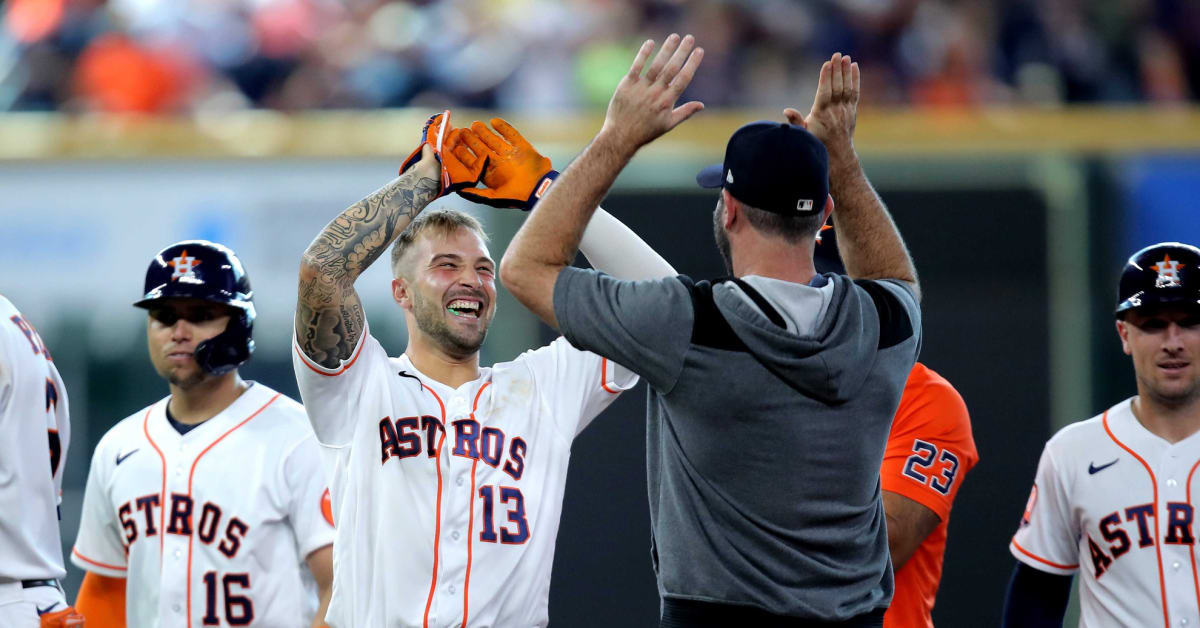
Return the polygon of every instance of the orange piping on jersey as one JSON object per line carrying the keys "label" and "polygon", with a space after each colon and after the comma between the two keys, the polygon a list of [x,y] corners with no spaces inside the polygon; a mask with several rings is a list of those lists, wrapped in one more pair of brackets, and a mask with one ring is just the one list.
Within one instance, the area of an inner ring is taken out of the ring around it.
{"label": "orange piping on jersey", "polygon": [[[462,628],[466,628],[468,619],[469,607],[469,589],[472,558],[475,487],[476,487],[476,470],[479,458],[475,458],[472,464],[472,475],[470,493],[469,521],[467,539],[467,556],[468,556],[464,586],[464,599]],[[470,418],[476,420],[475,415],[482,392],[491,384],[490,380],[481,386],[473,402]]]}
{"label": "orange piping on jersey", "polygon": [[293,342],[294,349],[301,358],[303,363],[313,371],[322,376],[333,377],[340,375],[352,366],[358,358],[366,342],[366,338],[361,338],[358,348],[351,360],[345,364],[339,369],[333,373],[329,373],[321,370],[314,366],[314,362],[304,354],[302,350]]}
{"label": "orange piping on jersey", "polygon": [[114,565],[111,565],[94,560],[83,555],[77,549],[73,548],[72,553],[82,560],[86,562],[100,567],[122,571],[127,571],[127,568]]}
{"label": "orange piping on jersey", "polygon": [[[1197,601],[1200,605],[1200,578],[1197,573],[1197,565],[1195,552],[1189,552]],[[1187,478],[1187,489],[1186,493],[1187,501],[1191,506],[1191,484],[1193,475],[1198,467],[1200,467],[1200,460],[1192,466]]]}
{"label": "orange piping on jersey", "polygon": [[[197,455],[193,462],[189,475],[187,496],[191,499],[194,473],[197,464],[202,457],[218,443],[227,436],[247,423],[279,398],[282,393],[275,393],[268,401],[239,423],[214,440]],[[187,625],[191,627],[191,583],[192,553],[193,543],[195,535],[191,534],[188,540],[187,583],[186,593],[187,597]]]}
{"label": "orange piping on jersey", "polygon": [[165,534],[165,520],[166,500],[167,494],[165,489],[167,473],[167,463],[162,452],[150,435],[148,429],[148,420],[153,406],[148,408],[144,417],[143,428],[144,433],[147,439],[158,454],[162,463],[162,486],[160,496],[160,524],[159,528],[160,546],[160,570],[162,565],[163,555],[163,545]]}
{"label": "orange piping on jersey", "polygon": [[471,418],[474,419],[476,410],[477,410],[479,400],[484,390],[489,386],[490,386],[491,382],[490,381],[483,384],[477,392],[476,396],[473,401],[472,407]]}
{"label": "orange piping on jersey", "polygon": [[1050,561],[1041,557],[1022,547],[1016,540],[1015,535],[1011,542],[1014,547],[1027,556],[1037,561],[1052,567],[1069,570],[1077,569],[1079,566],[1078,564],[1070,565],[1061,564]]}
{"label": "orange piping on jersey", "polygon": [[476,478],[476,469],[478,462],[478,457],[472,462],[472,473],[469,514],[468,534],[466,538],[467,546],[467,562],[465,579],[464,584],[463,619],[461,627],[466,628],[468,619],[469,609],[469,591],[472,560],[473,531]]}
{"label": "orange piping on jersey", "polygon": [[1141,463],[1151,477],[1155,518],[1155,547],[1158,566],[1160,590],[1165,627],[1170,628],[1169,614],[1168,612],[1161,552],[1161,544],[1159,538],[1159,505],[1157,491],[1157,481],[1151,468],[1144,459],[1115,437],[1109,426],[1107,419],[1108,411],[1106,410],[1102,418],[1102,423],[1107,434],[1113,442],[1126,451]]}
{"label": "orange piping on jersey", "polygon": [[441,513],[442,477],[440,470],[441,454],[446,436],[446,419],[445,406],[441,399],[431,387],[424,386],[422,382],[422,389],[433,395],[440,407],[442,427],[442,434],[436,447],[435,462],[435,468],[437,475],[437,492],[435,516],[435,530],[432,574],[430,587],[423,619],[423,628],[428,628],[429,623],[428,618],[434,594],[436,589],[440,548],[440,527]]}
{"label": "orange piping on jersey", "polygon": [[602,389],[611,394],[619,394],[621,390],[614,390],[608,387],[607,382],[607,369],[608,361],[606,358],[602,358],[601,365],[601,385]]}

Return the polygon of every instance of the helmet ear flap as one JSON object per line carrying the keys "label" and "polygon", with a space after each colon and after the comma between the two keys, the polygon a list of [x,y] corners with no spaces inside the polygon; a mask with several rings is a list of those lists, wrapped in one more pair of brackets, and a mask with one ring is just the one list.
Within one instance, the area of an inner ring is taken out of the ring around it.
{"label": "helmet ear flap", "polygon": [[227,306],[231,311],[229,323],[223,332],[201,343],[194,352],[198,365],[208,373],[218,375],[230,372],[248,360],[254,348],[251,331],[256,314],[250,282],[244,268],[234,252],[224,245],[204,240],[185,240],[169,246],[158,253],[147,269],[143,298],[133,304],[137,307],[149,309],[159,299],[178,298],[198,299]]}
{"label": "helmet ear flap", "polygon": [[219,334],[200,343],[195,350],[195,358],[200,368],[213,375],[222,375],[234,370],[249,359],[255,347],[251,334],[254,320],[243,310],[231,317],[226,329]]}

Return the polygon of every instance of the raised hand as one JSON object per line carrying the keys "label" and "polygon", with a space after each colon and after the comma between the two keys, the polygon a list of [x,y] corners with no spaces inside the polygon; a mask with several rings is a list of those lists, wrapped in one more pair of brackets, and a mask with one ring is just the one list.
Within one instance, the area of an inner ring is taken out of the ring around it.
{"label": "raised hand", "polygon": [[438,152],[429,144],[424,144],[417,149],[420,153],[419,158],[409,166],[418,179],[429,179],[438,182],[446,171],[444,165],[440,162]]}
{"label": "raised hand", "polygon": [[[431,176],[439,182],[439,195],[445,195],[459,189],[475,186],[479,181],[487,164],[486,160],[465,164],[460,161],[450,152],[451,144],[450,139],[458,130],[450,125],[450,111],[446,110],[430,117],[425,124],[421,132],[421,142],[404,162],[399,171],[402,175],[415,165],[422,161],[427,153],[433,155],[433,160],[439,170],[431,175],[427,171],[421,176]],[[424,149],[431,149],[431,154]]]}
{"label": "raised hand", "polygon": [[494,118],[490,121],[495,133],[480,121],[473,122],[469,128],[456,129],[447,144],[449,153],[456,161],[469,168],[476,168],[480,160],[487,160],[482,176],[482,181],[486,188],[469,187],[458,190],[458,194],[466,199],[496,207],[530,209],[546,186],[558,174],[552,170],[551,160],[543,156],[513,127],[502,118]]}
{"label": "raised hand", "polygon": [[820,73],[818,86],[813,105],[807,117],[794,108],[786,108],[783,113],[790,123],[806,128],[825,144],[830,153],[838,153],[851,148],[861,90],[859,66],[849,57],[836,52],[830,60],[823,64]]}
{"label": "raised hand", "polygon": [[691,34],[681,38],[671,33],[647,69],[646,63],[654,49],[655,42],[649,39],[641,46],[628,73],[619,83],[609,104],[604,125],[600,133],[610,135],[633,151],[661,136],[704,108],[703,104],[693,100],[675,108],[675,103],[691,81],[703,57],[703,48],[694,48],[695,42]]}

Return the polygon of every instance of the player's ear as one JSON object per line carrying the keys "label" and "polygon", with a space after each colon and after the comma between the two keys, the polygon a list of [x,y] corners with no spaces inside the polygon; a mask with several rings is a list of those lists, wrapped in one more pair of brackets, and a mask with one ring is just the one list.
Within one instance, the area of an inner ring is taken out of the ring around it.
{"label": "player's ear", "polygon": [[402,277],[397,277],[392,280],[392,293],[394,301],[407,310],[411,310],[411,295],[409,291],[408,283],[406,279]]}
{"label": "player's ear", "polygon": [[723,226],[725,230],[729,231],[740,216],[740,212],[741,206],[739,201],[730,194],[726,188],[721,188],[722,200],[724,205]]}
{"label": "player's ear", "polygon": [[1118,319],[1115,322],[1117,332],[1121,340],[1123,352],[1127,355],[1131,355],[1131,352],[1128,337],[1129,332],[1127,323],[1123,320]]}

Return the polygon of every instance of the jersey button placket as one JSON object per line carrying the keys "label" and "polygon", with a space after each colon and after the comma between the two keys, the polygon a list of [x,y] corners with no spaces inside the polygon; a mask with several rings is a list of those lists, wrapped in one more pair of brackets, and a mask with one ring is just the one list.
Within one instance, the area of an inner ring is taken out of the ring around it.
{"label": "jersey button placket", "polygon": [[453,617],[453,610],[459,605],[454,595],[456,589],[452,583],[455,579],[459,568],[458,543],[454,542],[453,536],[460,523],[455,515],[464,505],[460,496],[461,490],[451,490],[450,478],[456,478],[455,485],[462,475],[458,467],[463,459],[453,454],[455,444],[453,422],[460,417],[450,414],[455,405],[463,403],[460,398],[452,398],[448,408],[445,440],[438,459],[438,465],[446,483],[442,492],[442,509],[440,522],[441,536],[438,552],[440,557],[437,576],[439,592],[435,599],[429,618],[429,626],[440,625],[437,619],[442,609],[450,609]]}
{"label": "jersey button placket", "polygon": [[179,578],[186,569],[188,535],[167,533],[172,523],[173,494],[184,495],[188,493],[187,481],[185,470],[192,458],[193,452],[184,442],[180,442],[175,449],[173,458],[174,464],[166,478],[166,494],[162,496],[162,527],[158,532],[163,535],[163,559],[175,564],[171,568],[162,570],[160,589],[163,598],[171,601],[171,610],[177,615],[185,613],[187,577]]}
{"label": "jersey button placket", "polygon": [[[452,456],[449,461],[455,487],[444,496],[448,508],[443,512],[448,515],[444,520],[445,542],[442,548],[444,564],[442,574],[445,578],[443,592],[447,603],[453,608],[460,609],[462,604],[463,586],[468,559],[467,545],[463,541],[468,524],[468,517],[472,504],[473,495],[470,494],[469,479],[471,466],[474,460],[464,456]],[[468,418],[466,400],[457,397],[452,400],[452,407],[462,404],[452,421]],[[454,431],[451,423],[450,432]]]}

